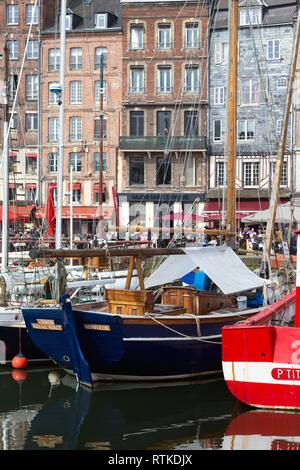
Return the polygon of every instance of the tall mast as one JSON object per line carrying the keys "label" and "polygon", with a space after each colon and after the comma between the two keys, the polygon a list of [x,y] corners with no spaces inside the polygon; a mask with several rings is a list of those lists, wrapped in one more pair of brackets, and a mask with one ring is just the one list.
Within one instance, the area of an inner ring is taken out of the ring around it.
{"label": "tall mast", "polygon": [[8,65],[9,53],[6,40],[5,43],[3,52],[4,66],[4,81],[3,92],[4,98],[3,113],[3,152],[2,156],[3,164],[2,171],[3,169],[3,195],[2,218],[2,270],[6,271],[8,267],[8,237],[9,227],[8,223],[9,203],[9,174],[8,151],[9,132],[9,128],[8,121],[9,123],[8,102]]}
{"label": "tall mast", "polygon": [[65,42],[66,34],[65,30],[66,16],[66,0],[61,0],[60,25],[60,78],[61,94],[59,104],[59,149],[57,167],[57,195],[56,218],[56,241],[55,243],[56,249],[60,249],[62,245],[62,210],[63,188],[63,171],[64,149],[64,102],[65,80]]}
{"label": "tall mast", "polygon": [[38,69],[38,148],[37,171],[37,189],[36,200],[39,207],[42,203],[42,199],[41,188],[42,183],[41,179],[42,175],[42,114],[42,81],[41,77],[42,73],[42,52],[41,33],[40,35],[41,29],[41,20],[42,16],[41,11],[41,1],[39,0],[38,5],[34,7],[38,9],[38,44],[39,48]]}
{"label": "tall mast", "polygon": [[293,92],[293,85],[295,77],[297,59],[300,41],[300,9],[298,6],[298,11],[296,28],[292,59],[290,74],[285,107],[283,121],[276,158],[275,171],[270,202],[270,216],[268,220],[266,232],[266,244],[265,255],[269,258],[271,253],[273,234],[277,210],[279,194],[280,183],[285,149],[288,126]]}
{"label": "tall mast", "polygon": [[[239,11],[238,6],[238,0],[229,0],[229,50],[228,73],[228,92],[227,129],[227,203],[226,226],[227,230],[236,234],[236,159],[237,121],[237,85],[238,63],[238,15]],[[235,235],[231,235],[227,237],[228,243],[232,248],[235,248]]]}
{"label": "tall mast", "polygon": [[103,216],[103,196],[102,192],[103,180],[103,105],[104,83],[104,79],[103,75],[104,67],[104,57],[102,52],[100,59],[100,114],[100,120],[99,124],[100,128],[99,157],[99,219],[101,223]]}

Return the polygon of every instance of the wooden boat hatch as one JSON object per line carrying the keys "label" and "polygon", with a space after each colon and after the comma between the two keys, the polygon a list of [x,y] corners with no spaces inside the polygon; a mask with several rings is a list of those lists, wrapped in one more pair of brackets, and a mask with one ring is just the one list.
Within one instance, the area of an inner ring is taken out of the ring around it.
{"label": "wooden boat hatch", "polygon": [[226,308],[233,307],[234,303],[231,297],[226,295],[213,293],[205,291],[199,291],[189,287],[183,287],[179,286],[177,287],[171,286],[169,287],[164,287],[162,295],[162,304],[177,305],[181,305],[186,309],[186,313],[197,314],[206,314],[213,310],[217,310],[221,308]]}
{"label": "wooden boat hatch", "polygon": [[108,311],[113,314],[134,315],[142,315],[148,311],[150,313],[154,311],[154,296],[152,291],[141,290],[137,291],[130,290],[126,289],[106,289],[106,299],[108,303]]}

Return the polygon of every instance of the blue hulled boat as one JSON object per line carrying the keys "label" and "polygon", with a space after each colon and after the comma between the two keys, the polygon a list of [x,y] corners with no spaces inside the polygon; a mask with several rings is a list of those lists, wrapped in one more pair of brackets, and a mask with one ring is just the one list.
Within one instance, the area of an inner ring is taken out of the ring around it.
{"label": "blue hulled boat", "polygon": [[[261,287],[263,280],[254,275],[229,247],[213,247],[209,248],[185,249],[185,255],[168,257],[146,282],[140,277],[141,290],[130,290],[130,279],[134,264],[130,263],[127,285],[125,289],[106,289],[106,301],[72,306],[71,302],[67,295],[63,295],[59,306],[51,308],[24,308],[22,311],[30,337],[37,347],[68,372],[75,374],[79,382],[89,386],[99,380],[164,380],[188,378],[221,372],[221,331],[222,327],[246,318],[260,309],[238,310],[234,290],[239,291]],[[198,291],[192,287],[176,286],[169,286],[156,291],[150,289],[150,285],[170,283],[171,278],[176,279],[199,266],[199,259],[204,270],[215,283],[223,282],[223,289],[232,292],[224,293]],[[225,271],[230,264],[234,272]],[[229,279],[234,277],[235,289]],[[156,303],[156,298],[160,298],[160,303]]]}

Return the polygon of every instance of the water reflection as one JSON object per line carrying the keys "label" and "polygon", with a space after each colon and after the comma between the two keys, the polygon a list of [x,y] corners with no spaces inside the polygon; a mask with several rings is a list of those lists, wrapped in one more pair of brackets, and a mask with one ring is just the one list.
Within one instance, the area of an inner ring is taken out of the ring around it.
{"label": "water reflection", "polygon": [[229,393],[222,378],[203,382],[182,382],[165,384],[101,384],[93,391],[78,386],[74,379],[59,369],[40,370],[36,369],[27,372],[19,371],[0,373],[0,450],[11,449],[41,449],[130,450],[148,449],[161,450],[215,449],[224,450],[252,450],[256,449],[283,450],[300,450],[300,413],[253,410],[245,407],[234,400]]}
{"label": "water reflection", "polygon": [[58,370],[30,371],[26,378],[12,378],[11,374],[0,374],[0,449],[91,449],[95,450],[150,449],[205,448],[222,448],[222,438],[231,418],[234,401],[228,393],[222,378],[204,382],[182,382],[165,384],[102,384],[92,392],[85,388],[78,386],[73,378]]}

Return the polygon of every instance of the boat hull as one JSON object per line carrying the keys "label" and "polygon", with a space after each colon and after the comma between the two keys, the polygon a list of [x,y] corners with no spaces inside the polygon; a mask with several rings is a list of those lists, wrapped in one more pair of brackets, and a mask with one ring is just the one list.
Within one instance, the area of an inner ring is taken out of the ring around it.
{"label": "boat hull", "polygon": [[[187,378],[221,372],[221,327],[237,320],[238,315],[219,315],[215,317],[207,315],[203,320],[191,315],[179,315],[175,317],[162,316],[158,319],[144,316],[129,316],[81,310],[76,307],[71,316],[67,315],[64,309],[22,309],[28,331],[34,343],[63,368],[77,375],[78,381],[88,384],[98,380],[166,380]],[[84,372],[80,366],[84,363]],[[80,378],[83,372],[85,379]]]}
{"label": "boat hull", "polygon": [[254,407],[278,409],[300,409],[300,328],[285,326],[275,326],[277,319],[285,315],[288,321],[293,317],[295,306],[295,292],[293,292],[252,318],[248,319],[244,324],[226,327],[222,331],[222,362],[224,378],[231,393],[242,402]]}

